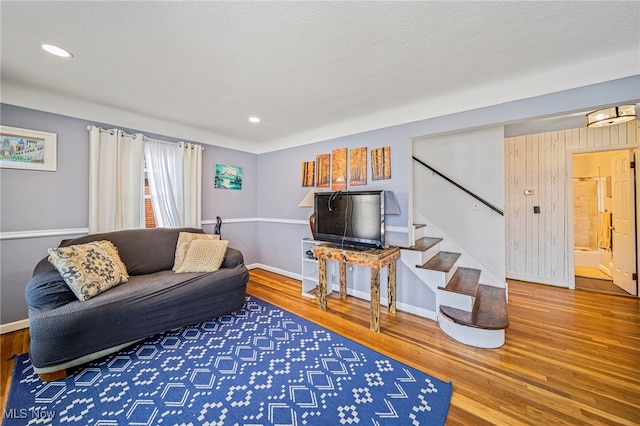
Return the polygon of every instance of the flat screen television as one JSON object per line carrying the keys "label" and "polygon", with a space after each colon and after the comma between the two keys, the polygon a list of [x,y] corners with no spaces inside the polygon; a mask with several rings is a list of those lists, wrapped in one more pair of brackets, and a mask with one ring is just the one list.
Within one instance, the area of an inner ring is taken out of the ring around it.
{"label": "flat screen television", "polygon": [[340,191],[328,193],[316,193],[314,205],[315,221],[315,240],[325,241],[348,247],[374,247],[385,248],[384,197],[384,190],[376,190],[374,191]]}

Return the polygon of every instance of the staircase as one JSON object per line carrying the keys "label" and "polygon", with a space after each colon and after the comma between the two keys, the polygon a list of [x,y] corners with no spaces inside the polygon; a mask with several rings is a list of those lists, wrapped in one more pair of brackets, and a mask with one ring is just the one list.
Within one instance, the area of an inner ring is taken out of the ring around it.
{"label": "staircase", "polygon": [[507,287],[480,284],[482,270],[460,266],[462,254],[440,250],[444,238],[428,237],[424,236],[426,225],[415,225],[414,232],[416,243],[409,247],[401,247],[401,260],[409,268],[436,294],[436,316],[440,327],[447,335],[467,345],[484,348],[497,348],[505,343],[505,330],[508,326],[507,295]]}

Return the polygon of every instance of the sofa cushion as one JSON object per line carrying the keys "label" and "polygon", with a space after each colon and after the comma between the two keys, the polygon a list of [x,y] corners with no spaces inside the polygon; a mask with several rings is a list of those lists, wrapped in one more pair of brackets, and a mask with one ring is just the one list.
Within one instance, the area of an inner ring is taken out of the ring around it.
{"label": "sofa cushion", "polygon": [[189,244],[185,258],[182,264],[175,273],[196,272],[213,272],[218,270],[224,259],[228,244],[228,240],[204,239],[194,239]]}
{"label": "sofa cushion", "polygon": [[180,232],[176,246],[174,263],[173,270],[176,271],[182,266],[184,260],[190,243],[195,239],[219,240],[221,235],[215,234],[209,234],[186,232]]}
{"label": "sofa cushion", "polygon": [[203,229],[191,228],[155,228],[151,229],[135,229],[93,234],[70,240],[64,240],[60,245],[60,247],[100,240],[107,240],[112,242],[117,248],[121,259],[126,266],[129,275],[139,275],[153,273],[164,270],[171,270],[174,263],[176,246],[180,232],[204,233]]}
{"label": "sofa cushion", "polygon": [[85,301],[107,290],[112,287],[127,281],[129,277],[126,272],[126,268],[122,263],[115,248],[111,242],[106,241],[97,241],[60,248],[53,248],[48,250],[50,255],[49,260],[56,268],[66,283],[80,301]]}

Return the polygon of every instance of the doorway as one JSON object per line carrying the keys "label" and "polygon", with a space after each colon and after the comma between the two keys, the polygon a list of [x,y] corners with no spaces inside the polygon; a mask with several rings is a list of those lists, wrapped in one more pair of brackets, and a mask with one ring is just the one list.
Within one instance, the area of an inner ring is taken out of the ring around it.
{"label": "doorway", "polygon": [[637,296],[635,193],[634,154],[633,150],[616,150],[573,155],[573,202],[575,289],[604,293]]}

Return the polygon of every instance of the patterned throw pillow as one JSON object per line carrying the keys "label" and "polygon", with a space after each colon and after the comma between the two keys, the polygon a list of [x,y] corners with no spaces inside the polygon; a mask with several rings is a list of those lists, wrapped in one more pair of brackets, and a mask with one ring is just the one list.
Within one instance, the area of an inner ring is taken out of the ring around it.
{"label": "patterned throw pillow", "polygon": [[175,273],[199,272],[213,272],[218,270],[224,259],[228,244],[228,240],[202,239],[196,239],[190,242],[183,262]]}
{"label": "patterned throw pillow", "polygon": [[184,232],[180,232],[176,248],[173,271],[177,271],[181,267],[186,255],[188,247],[191,241],[196,239],[213,240],[219,240],[221,235],[215,234],[194,233]]}
{"label": "patterned throw pillow", "polygon": [[85,301],[117,285],[128,281],[128,275],[125,266],[120,259],[117,249],[111,242],[105,240],[49,249],[49,261],[56,267],[63,279],[79,300]]}
{"label": "patterned throw pillow", "polygon": [[96,242],[101,245],[106,252],[108,256],[114,263],[118,268],[121,274],[121,276],[125,278],[125,282],[128,281],[129,276],[125,265],[122,261],[120,257],[119,252],[117,248],[111,241],[105,240],[101,240]]}

